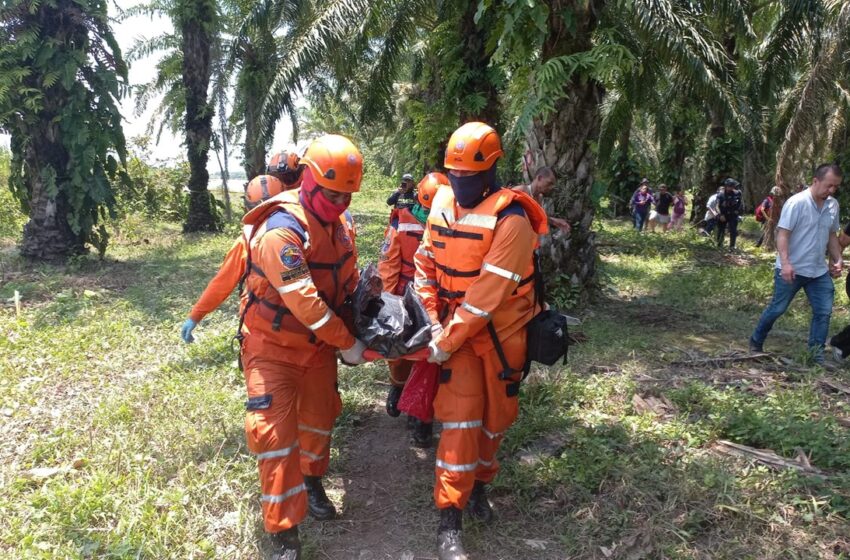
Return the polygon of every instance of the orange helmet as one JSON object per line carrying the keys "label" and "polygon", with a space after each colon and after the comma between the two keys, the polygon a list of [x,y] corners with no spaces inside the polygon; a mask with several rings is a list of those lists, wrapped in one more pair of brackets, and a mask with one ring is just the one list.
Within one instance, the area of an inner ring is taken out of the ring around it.
{"label": "orange helmet", "polygon": [[480,122],[471,122],[463,125],[452,134],[449,140],[445,155],[444,167],[448,169],[472,171],[484,171],[490,169],[495,163],[497,159],[503,155],[499,135],[491,126]]}
{"label": "orange helmet", "polygon": [[418,201],[421,206],[430,209],[434,197],[440,185],[450,185],[449,180],[443,173],[433,172],[426,175],[419,183],[417,187]]}
{"label": "orange helmet", "polygon": [[245,198],[246,206],[251,208],[285,190],[282,182],[276,178],[270,175],[258,175],[249,182],[245,189]]}
{"label": "orange helmet", "polygon": [[348,193],[359,192],[363,169],[363,159],[359,150],[348,138],[338,135],[325,135],[313,141],[300,161],[312,170],[312,174],[317,183],[321,186],[335,191]]}
{"label": "orange helmet", "polygon": [[283,184],[286,189],[297,188],[300,184],[302,173],[304,167],[300,164],[299,151],[293,146],[286,150],[278,152],[272,156],[266,169],[266,173],[279,179]]}

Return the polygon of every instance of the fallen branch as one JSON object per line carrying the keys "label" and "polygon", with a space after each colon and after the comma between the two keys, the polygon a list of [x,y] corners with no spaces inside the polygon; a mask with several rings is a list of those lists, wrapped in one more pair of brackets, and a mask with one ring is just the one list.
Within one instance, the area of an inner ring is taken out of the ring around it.
{"label": "fallen branch", "polygon": [[818,380],[820,383],[838,392],[844,393],[850,396],[850,387],[832,379],[826,378],[825,377]]}
{"label": "fallen branch", "polygon": [[718,440],[712,448],[719,452],[728,455],[755,461],[773,468],[789,468],[802,472],[812,474],[825,474],[821,470],[811,465],[808,458],[802,450],[798,450],[797,459],[791,460],[781,457],[771,450],[762,450],[739,444],[723,440]]}
{"label": "fallen branch", "polygon": [[729,363],[758,360],[764,358],[770,357],[770,353],[760,353],[731,356],[726,356],[689,360],[682,360],[671,362],[671,365],[675,366],[700,365],[717,365]]}

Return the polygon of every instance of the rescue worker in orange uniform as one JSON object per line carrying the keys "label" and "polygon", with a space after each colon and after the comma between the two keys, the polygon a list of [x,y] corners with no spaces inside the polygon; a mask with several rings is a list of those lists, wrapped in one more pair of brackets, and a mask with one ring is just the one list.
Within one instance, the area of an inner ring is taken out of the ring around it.
{"label": "rescue worker in orange uniform", "polygon": [[[181,329],[181,337],[185,342],[190,343],[194,341],[193,331],[205,316],[220,306],[234,290],[245,272],[245,267],[247,240],[250,236],[252,228],[244,225],[242,234],[228,252],[218,272],[208,285],[192,309]],[[284,186],[277,178],[267,175],[260,175],[251,180],[248,184],[245,192],[245,208],[253,208],[261,202],[278,194],[284,190]]]}
{"label": "rescue worker in orange uniform", "polygon": [[355,339],[340,316],[359,279],[352,218],[347,210],[353,193],[359,191],[362,174],[362,156],[356,147],[345,136],[327,135],[312,142],[301,161],[305,166],[300,189],[286,191],[262,204],[246,215],[243,222],[255,228],[249,241],[248,270],[246,281],[247,302],[243,308],[241,330],[241,357],[248,395],[245,429],[249,450],[257,456],[261,483],[264,524],[276,550],[274,558],[289,560],[301,557],[298,526],[307,512],[319,520],[331,519],[337,514],[321,483],[328,466],[331,433],[342,404],[337,389],[337,348],[347,364],[363,363],[364,342]]}
{"label": "rescue worker in orange uniform", "polygon": [[[400,208],[387,229],[386,237],[382,246],[378,267],[385,291],[398,295],[403,295],[409,283],[413,282],[415,271],[414,256],[420,245],[431,204],[439,186],[449,184],[447,177],[441,173],[429,173],[417,185],[417,202],[410,208]],[[391,386],[387,396],[386,407],[387,413],[394,418],[401,414],[397,406],[404,386],[410,374],[413,362],[408,360],[390,360],[389,365]],[[430,447],[432,440],[432,423],[418,422],[411,422],[411,427],[415,427],[413,434],[413,444],[419,447]]]}
{"label": "rescue worker in orange uniform", "polygon": [[440,383],[434,404],[436,418],[441,421],[443,430],[438,444],[434,498],[440,513],[438,544],[439,560],[466,560],[461,538],[463,510],[487,523],[493,518],[485,487],[495,478],[499,467],[496,454],[504,434],[517,417],[519,387],[527,353],[525,324],[539,311],[535,303],[533,254],[538,236],[547,232],[545,212],[528,194],[497,186],[496,163],[503,153],[497,131],[482,122],[471,122],[458,128],[449,139],[444,160],[452,188],[440,187],[434,199],[421,246],[416,255],[415,287],[433,321],[443,326],[429,345],[429,362],[441,363]]}
{"label": "rescue worker in orange uniform", "polygon": [[293,146],[286,150],[274,154],[269,161],[266,171],[267,174],[273,176],[282,182],[284,186],[284,190],[288,190],[298,188],[301,183],[304,166],[300,161],[301,154],[299,149]]}

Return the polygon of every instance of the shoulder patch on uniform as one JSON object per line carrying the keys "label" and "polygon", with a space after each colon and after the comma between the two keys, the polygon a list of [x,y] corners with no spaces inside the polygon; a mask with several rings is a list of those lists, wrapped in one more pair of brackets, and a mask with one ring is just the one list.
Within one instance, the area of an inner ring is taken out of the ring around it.
{"label": "shoulder patch on uniform", "polygon": [[291,270],[296,269],[302,266],[304,262],[304,258],[301,250],[297,245],[290,243],[281,248],[280,255],[281,261],[285,267]]}
{"label": "shoulder patch on uniform", "polygon": [[525,210],[519,202],[513,202],[498,213],[497,218],[500,219],[510,215],[516,215],[525,216],[526,214]]}
{"label": "shoulder patch on uniform", "polygon": [[346,250],[352,249],[353,245],[351,238],[347,230],[346,226],[341,224],[337,226],[336,235],[337,239]]}
{"label": "shoulder patch on uniform", "polygon": [[273,213],[266,221],[266,230],[268,231],[281,228],[290,230],[297,235],[301,239],[302,243],[307,239],[306,233],[302,224],[293,216],[288,212],[282,209]]}

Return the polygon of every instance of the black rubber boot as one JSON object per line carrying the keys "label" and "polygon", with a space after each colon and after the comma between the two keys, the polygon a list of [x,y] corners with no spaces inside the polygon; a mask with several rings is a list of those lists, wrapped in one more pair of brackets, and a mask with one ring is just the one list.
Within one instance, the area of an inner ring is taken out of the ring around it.
{"label": "black rubber boot", "polygon": [[301,557],[301,546],[297,525],[287,530],[280,532],[271,534],[270,539],[272,546],[272,553],[269,560],[299,560]]}
{"label": "black rubber boot", "polygon": [[308,509],[311,516],[318,520],[329,520],[334,519],[336,515],[336,511],[335,507],[326,494],[322,484],[322,478],[318,476],[305,476],[304,480],[308,496]]}
{"label": "black rubber boot", "polygon": [[440,522],[438,532],[438,560],[468,560],[468,557],[464,551],[461,538],[462,534],[462,511],[453,507],[440,510]]}
{"label": "black rubber boot", "polygon": [[408,415],[407,418],[406,425],[406,429],[409,430],[414,430],[419,422],[419,421],[416,417]]}
{"label": "black rubber boot", "polygon": [[422,448],[428,448],[432,446],[433,440],[433,424],[418,421],[412,435],[412,442],[415,447]]}
{"label": "black rubber boot", "polygon": [[466,511],[473,517],[484,523],[488,524],[492,522],[493,518],[493,512],[487,496],[486,485],[483,481],[476,480],[466,507]]}
{"label": "black rubber boot", "polygon": [[386,410],[389,416],[394,417],[400,416],[401,412],[397,407],[403,388],[394,385],[390,387],[387,397],[386,404]]}

